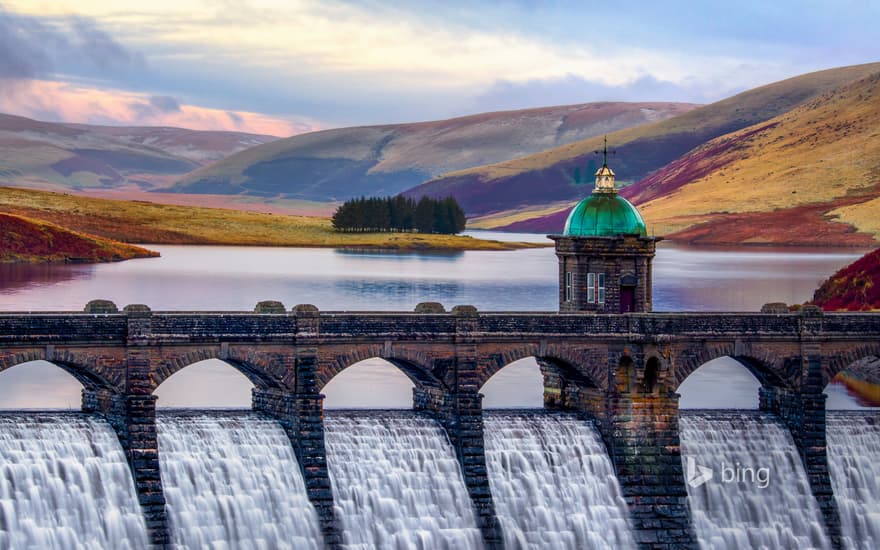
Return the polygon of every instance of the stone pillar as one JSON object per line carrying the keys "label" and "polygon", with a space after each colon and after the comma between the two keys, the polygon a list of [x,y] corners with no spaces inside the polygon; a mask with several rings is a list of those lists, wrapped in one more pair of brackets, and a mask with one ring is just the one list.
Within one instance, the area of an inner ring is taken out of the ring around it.
{"label": "stone pillar", "polygon": [[[678,394],[664,389],[647,393],[636,379],[634,365],[630,362],[622,364],[619,353],[609,353],[609,365],[615,374],[611,379],[605,401],[605,418],[600,420],[600,428],[625,499],[629,509],[636,541],[640,548],[663,549],[698,548],[698,544],[691,522],[691,516],[682,463],[680,443]],[[641,362],[641,353],[635,353],[636,359]]]}
{"label": "stone pillar", "polygon": [[323,422],[323,394],[300,394],[288,393],[278,390],[262,390],[255,388],[253,392],[253,408],[276,419],[286,432],[294,450],[305,484],[308,498],[317,511],[325,544],[329,548],[338,548],[341,543],[341,535],[334,512],[334,504],[332,488],[327,467]]}
{"label": "stone pillar", "polygon": [[323,395],[317,391],[316,374],[318,363],[317,348],[311,344],[320,332],[320,312],[314,305],[296,305],[292,312],[296,319],[296,340],[294,366],[295,374],[293,391],[278,389],[253,389],[253,409],[277,419],[287,434],[299,464],[306,487],[308,498],[317,511],[325,543],[328,548],[338,548],[341,543],[341,534],[334,510],[333,494],[327,464],[323,420]]}
{"label": "stone pillar", "polygon": [[150,340],[152,333],[152,313],[148,307],[141,305],[124,307],[128,320],[128,332],[126,356],[126,377],[124,394],[114,394],[105,390],[83,391],[83,411],[96,413],[105,417],[116,432],[131,470],[138,498],[145,517],[150,543],[157,548],[164,548],[170,544],[170,539],[164,493],[161,477],[156,422],[156,396],[152,395],[150,382],[151,366]]}
{"label": "stone pillar", "polygon": [[485,454],[482,409],[482,394],[479,393],[477,350],[472,338],[479,325],[478,311],[472,306],[455,306],[452,313],[456,318],[456,338],[454,364],[454,387],[450,390],[438,387],[414,387],[414,410],[425,412],[439,421],[444,428],[455,451],[485,544],[490,549],[500,549],[504,545],[489,484]]}
{"label": "stone pillar", "polygon": [[414,409],[428,414],[437,420],[443,426],[456,453],[484,542],[489,549],[500,549],[503,545],[501,532],[495,511],[494,502],[489,485],[485,454],[481,400],[483,395],[475,392],[453,393],[437,387],[415,387],[414,392]]}
{"label": "stone pillar", "polygon": [[[827,534],[834,548],[842,548],[841,522],[831,483],[827,456],[825,396],[819,383],[806,383],[800,392],[772,387],[762,387],[760,391],[760,408],[765,411],[772,412],[786,424],[798,449],[812,492],[822,512]],[[805,359],[809,370],[820,371],[820,362],[818,356]]]}
{"label": "stone pillar", "polygon": [[152,395],[114,395],[101,391],[83,391],[83,411],[99,414],[107,419],[116,432],[131,470],[138,499],[145,517],[150,543],[157,548],[163,548],[169,545],[170,539],[159,460],[157,431],[155,422],[156,406],[156,397]]}

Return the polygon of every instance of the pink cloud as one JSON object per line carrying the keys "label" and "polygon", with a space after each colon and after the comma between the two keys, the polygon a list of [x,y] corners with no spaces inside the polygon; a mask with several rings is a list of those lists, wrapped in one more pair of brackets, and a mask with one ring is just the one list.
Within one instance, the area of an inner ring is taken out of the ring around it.
{"label": "pink cloud", "polygon": [[29,80],[19,82],[7,88],[6,93],[0,95],[0,112],[44,120],[96,124],[135,126],[171,126],[201,130],[216,130],[237,131],[286,137],[292,135],[321,129],[320,125],[311,121],[293,121],[260,113],[224,110],[179,103],[176,99],[166,96],[152,96],[147,94],[96,88],[51,80]]}

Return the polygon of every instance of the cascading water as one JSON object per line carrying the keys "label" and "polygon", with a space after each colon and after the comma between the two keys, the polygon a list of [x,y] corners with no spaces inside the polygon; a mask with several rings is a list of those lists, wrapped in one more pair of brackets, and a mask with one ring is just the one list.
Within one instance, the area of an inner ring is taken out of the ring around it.
{"label": "cascading water", "polygon": [[487,464],[491,488],[506,548],[603,549],[633,548],[634,542],[627,509],[611,463],[599,434],[593,425],[573,415],[539,412],[493,412],[484,413],[484,428]]}
{"label": "cascading water", "polygon": [[326,442],[329,472],[333,485],[335,504],[343,527],[343,545],[350,549],[396,548],[429,549],[451,549],[483,548],[482,539],[458,462],[442,427],[434,421],[411,412],[355,412],[331,412],[325,416]]}
{"label": "cascading water", "polygon": [[310,549],[324,546],[317,515],[308,499],[303,479],[289,440],[280,425],[253,412],[212,413],[162,412],[157,415],[160,464],[173,542],[179,548],[285,548]]}
{"label": "cascading water", "polygon": [[[813,496],[795,444],[788,430],[772,415],[756,411],[682,411],[680,422],[682,454],[694,526],[702,548],[722,550],[732,548],[829,548],[829,541],[824,529],[823,517]],[[708,472],[702,469],[711,469],[712,477],[707,479]]]}
{"label": "cascading water", "polygon": [[102,420],[77,413],[0,414],[0,548],[77,549],[140,549],[148,546],[146,526],[139,505],[130,471],[117,437],[112,428]]}
{"label": "cascading water", "polygon": [[845,549],[874,550],[880,547],[880,461],[880,412],[828,412],[827,417],[827,433],[829,468],[832,484],[840,515]]}

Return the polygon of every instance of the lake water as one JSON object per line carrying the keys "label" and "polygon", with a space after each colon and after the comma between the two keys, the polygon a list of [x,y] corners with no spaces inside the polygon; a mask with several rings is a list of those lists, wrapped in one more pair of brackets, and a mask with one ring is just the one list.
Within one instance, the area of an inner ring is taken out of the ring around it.
{"label": "lake water", "polygon": [[[281,300],[288,308],[301,303],[312,303],[322,310],[412,310],[419,301],[438,301],[448,307],[469,303],[481,310],[553,311],[557,309],[557,261],[552,247],[503,252],[469,251],[450,253],[404,253],[329,249],[181,246],[148,246],[162,254],[160,258],[91,265],[0,265],[0,311],[80,310],[90,299],[112,299],[119,307],[134,303],[146,304],[154,310],[250,310],[261,300]],[[810,299],[814,289],[825,278],[864,253],[852,250],[762,249],[696,249],[660,243],[654,265],[654,311],[757,311],[766,302],[800,303]],[[240,374],[216,360],[182,370],[156,391],[162,406],[248,406],[250,385]],[[344,372],[327,386],[327,407],[407,406],[411,401],[410,384],[404,375],[382,360],[370,360]],[[52,366],[28,364],[0,374],[0,407],[78,407],[79,387],[67,374]],[[503,370],[484,388],[487,406],[540,406],[540,380],[534,360],[524,360]],[[702,368],[698,374],[716,386],[711,400],[735,406],[757,403],[756,382],[745,370],[721,364]],[[704,386],[683,393],[683,406],[706,407]],[[546,242],[546,236],[476,232],[479,237]],[[856,406],[836,387],[832,401]],[[39,388],[40,404],[33,404],[33,390]]]}

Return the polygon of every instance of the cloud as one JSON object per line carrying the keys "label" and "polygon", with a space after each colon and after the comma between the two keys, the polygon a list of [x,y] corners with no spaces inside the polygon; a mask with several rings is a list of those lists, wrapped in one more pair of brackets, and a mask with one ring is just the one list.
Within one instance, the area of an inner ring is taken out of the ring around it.
{"label": "cloud", "polygon": [[[575,75],[569,74],[561,78],[536,79],[517,82],[502,80],[496,82],[485,92],[476,98],[474,104],[474,110],[500,110],[601,101],[682,101],[700,103],[717,100],[719,95],[713,85],[690,81],[681,84],[659,79],[652,75],[644,75],[624,84],[614,85],[589,79]],[[727,90],[719,96],[731,93],[734,90]]]}
{"label": "cloud", "polygon": [[148,99],[150,105],[160,111],[165,113],[180,112],[181,108],[180,104],[177,99],[169,96],[150,96]]}
{"label": "cloud", "polygon": [[286,136],[321,129],[320,125],[308,119],[292,120],[246,111],[231,111],[178,103],[176,99],[164,96],[154,96],[126,91],[101,89],[61,82],[36,79],[28,82],[32,93],[0,95],[0,112],[11,112],[41,120],[75,122],[94,124],[142,126],[147,125],[170,126],[203,130],[239,131],[280,136]]}
{"label": "cloud", "polygon": [[95,21],[87,18],[66,16],[58,17],[41,17],[9,13],[0,8],[0,91],[9,86],[18,85],[27,80],[50,77],[57,71],[93,78],[116,74],[134,69],[138,70],[146,67],[143,55],[129,50],[100,28]]}

